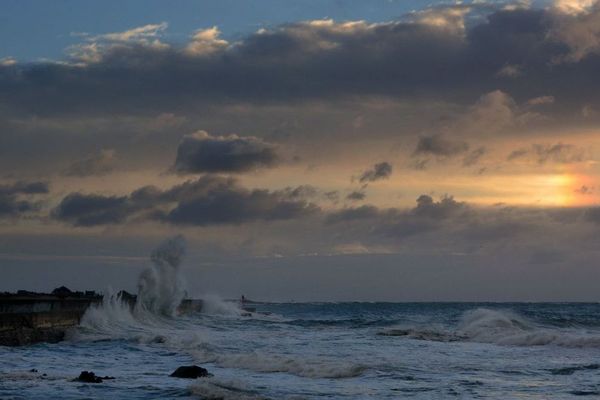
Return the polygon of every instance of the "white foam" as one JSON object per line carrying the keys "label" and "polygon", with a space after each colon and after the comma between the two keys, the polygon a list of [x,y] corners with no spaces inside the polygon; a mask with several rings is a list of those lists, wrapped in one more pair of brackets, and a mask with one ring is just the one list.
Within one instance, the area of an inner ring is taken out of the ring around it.
{"label": "white foam", "polygon": [[[105,293],[101,304],[90,306],[82,318],[78,331],[70,332],[69,337],[76,340],[94,340],[112,338],[136,339],[140,342],[159,342],[186,345],[200,341],[199,335],[192,326],[184,326],[184,320],[174,320],[175,311],[185,295],[179,269],[185,250],[185,239],[181,236],[175,236],[164,241],[151,254],[152,265],[142,272],[139,277],[137,301],[134,305],[126,301],[110,290]],[[185,332],[190,337],[182,337]]]}
{"label": "white foam", "polygon": [[458,335],[466,337],[473,341],[505,345],[530,346],[553,345],[567,347],[600,347],[600,334],[591,332],[561,329],[539,325],[513,312],[505,310],[494,310],[479,308],[464,314],[458,330]]}
{"label": "white foam", "polygon": [[240,382],[235,382],[219,380],[213,378],[203,379],[197,380],[190,388],[193,394],[200,396],[202,399],[211,400],[260,400],[267,399],[252,392],[247,386]]}
{"label": "white foam", "polygon": [[303,377],[316,378],[346,378],[359,376],[364,372],[365,367],[348,362],[346,363],[332,362],[328,360],[320,359],[308,359],[271,354],[267,354],[256,351],[246,353],[230,354],[219,354],[212,352],[201,351],[191,352],[197,360],[203,363],[211,362],[226,368],[238,368],[267,373],[284,372]]}
{"label": "white foam", "polygon": [[185,296],[185,291],[179,268],[183,257],[185,253],[185,239],[180,234],[163,242],[152,252],[151,259],[153,264],[140,274],[138,285],[138,296],[137,307],[144,308],[156,314],[161,314],[173,316],[177,308]]}
{"label": "white foam", "polygon": [[587,347],[600,348],[600,332],[595,332],[546,326],[534,322],[510,310],[496,310],[484,308],[478,308],[464,313],[456,330],[451,330],[447,328],[433,327],[420,328],[401,326],[390,328],[379,333],[384,336],[403,336],[413,339],[443,342],[466,341],[504,345],[523,346],[537,346],[552,345],[564,347]]}
{"label": "white foam", "polygon": [[233,316],[241,316],[244,311],[239,307],[238,303],[229,301],[225,301],[218,296],[213,294],[208,294],[200,296],[203,300],[201,313],[210,315]]}

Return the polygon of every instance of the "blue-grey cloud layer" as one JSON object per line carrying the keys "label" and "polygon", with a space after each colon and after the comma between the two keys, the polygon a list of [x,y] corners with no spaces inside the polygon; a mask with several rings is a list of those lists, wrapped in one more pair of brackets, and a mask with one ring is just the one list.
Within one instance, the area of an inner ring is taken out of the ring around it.
{"label": "blue-grey cloud layer", "polygon": [[[248,101],[266,103],[365,95],[380,95],[401,98],[421,97],[469,102],[483,93],[498,89],[509,93],[520,101],[544,95],[555,96],[564,111],[580,110],[585,104],[598,104],[600,81],[594,77],[600,65],[600,59],[594,43],[581,43],[586,36],[575,35],[600,18],[600,8],[596,7],[588,14],[581,16],[561,14],[553,10],[521,9],[489,11],[488,7],[472,7],[486,17],[462,30],[460,18],[441,9],[429,11],[447,22],[440,24],[428,23],[425,17],[404,21],[379,24],[292,23],[246,36],[234,45],[222,45],[218,42],[200,43],[211,50],[200,54],[173,47],[150,46],[136,43],[107,47],[96,62],[80,65],[48,63],[19,64],[0,67],[0,100],[16,113],[64,113],[141,112],[193,107],[201,103],[243,102]],[[571,37],[583,38],[578,43]]]}

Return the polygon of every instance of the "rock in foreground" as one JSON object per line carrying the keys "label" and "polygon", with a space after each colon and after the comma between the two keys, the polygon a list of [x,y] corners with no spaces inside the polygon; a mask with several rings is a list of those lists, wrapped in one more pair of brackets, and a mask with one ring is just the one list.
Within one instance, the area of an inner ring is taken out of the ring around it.
{"label": "rock in foreground", "polygon": [[96,376],[94,372],[90,371],[82,371],[79,376],[79,377],[74,380],[76,381],[88,383],[102,383],[104,379],[105,380],[116,379],[113,377],[106,376],[102,377]]}
{"label": "rock in foreground", "polygon": [[206,369],[198,366],[192,365],[194,366],[182,366],[176,369],[170,376],[173,377],[190,379],[194,379],[202,377],[207,377],[212,376]]}

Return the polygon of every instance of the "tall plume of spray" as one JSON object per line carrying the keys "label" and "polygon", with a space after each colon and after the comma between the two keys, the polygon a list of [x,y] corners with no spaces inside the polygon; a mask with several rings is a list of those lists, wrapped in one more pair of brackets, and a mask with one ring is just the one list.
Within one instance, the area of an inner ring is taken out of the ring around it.
{"label": "tall plume of spray", "polygon": [[181,234],[167,239],[158,246],[151,254],[152,265],[140,273],[138,284],[138,299],[136,307],[157,314],[173,316],[186,294],[180,272],[180,266],[186,251],[186,243],[185,239]]}

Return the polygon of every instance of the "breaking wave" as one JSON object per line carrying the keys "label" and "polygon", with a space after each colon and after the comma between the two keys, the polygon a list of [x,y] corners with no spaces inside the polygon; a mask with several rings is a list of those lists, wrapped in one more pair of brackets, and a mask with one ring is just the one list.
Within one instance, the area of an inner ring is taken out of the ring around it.
{"label": "breaking wave", "polygon": [[203,299],[202,312],[204,314],[210,315],[231,316],[242,316],[243,311],[236,302],[226,301],[215,295],[204,295],[200,297]]}
{"label": "breaking wave", "polygon": [[186,251],[185,239],[180,234],[163,242],[151,254],[152,265],[143,271],[140,275],[138,283],[138,299],[135,307],[150,311],[155,314],[174,316],[177,308],[186,295],[179,268]]}
{"label": "breaking wave", "polygon": [[347,378],[359,376],[364,372],[365,368],[364,366],[351,363],[342,363],[319,359],[308,359],[271,354],[267,354],[256,351],[246,353],[228,354],[220,354],[216,352],[202,351],[197,351],[192,353],[195,359],[202,363],[214,363],[220,367],[231,368],[238,368],[250,370],[257,372],[268,373],[283,372],[298,376],[312,378]]}
{"label": "breaking wave", "polygon": [[267,398],[260,396],[253,390],[247,388],[243,383],[235,382],[228,382],[217,380],[213,378],[200,380],[192,385],[190,389],[193,394],[199,396],[203,399],[212,400],[267,400]]}
{"label": "breaking wave", "polygon": [[457,328],[453,330],[447,329],[395,328],[384,330],[378,334],[385,336],[405,336],[413,339],[444,342],[461,341],[468,341],[503,345],[524,346],[537,346],[552,345],[564,347],[589,347],[600,348],[600,332],[588,330],[571,328],[561,328],[540,324],[511,311],[505,310],[495,310],[484,308],[479,308],[465,312],[462,316]]}
{"label": "breaking wave", "polygon": [[[185,239],[180,235],[164,240],[151,254],[152,264],[139,275],[137,298],[123,293],[115,293],[109,290],[104,294],[102,304],[90,306],[83,317],[77,330],[70,333],[70,338],[76,340],[133,339],[142,342],[194,342],[198,340],[199,333],[186,319],[176,318],[177,308],[185,296],[185,292],[179,269],[185,252]],[[182,334],[172,334],[177,331]],[[187,337],[181,336],[185,332]]]}

